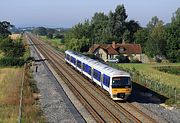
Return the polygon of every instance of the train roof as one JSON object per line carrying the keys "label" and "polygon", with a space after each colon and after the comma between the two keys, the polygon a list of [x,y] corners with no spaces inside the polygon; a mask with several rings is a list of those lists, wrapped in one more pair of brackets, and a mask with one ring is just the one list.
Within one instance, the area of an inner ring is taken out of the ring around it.
{"label": "train roof", "polygon": [[92,67],[100,71],[105,74],[109,75],[110,76],[130,76],[130,74],[124,71],[120,70],[118,70],[107,65],[92,59],[88,57],[78,53],[68,50],[64,53],[72,54],[71,55],[73,56],[77,59],[86,64],[87,64]]}

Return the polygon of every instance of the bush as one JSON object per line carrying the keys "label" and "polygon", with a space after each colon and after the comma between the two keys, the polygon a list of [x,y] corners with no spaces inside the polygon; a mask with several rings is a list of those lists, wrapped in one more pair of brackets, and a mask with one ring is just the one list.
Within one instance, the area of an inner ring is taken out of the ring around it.
{"label": "bush", "polygon": [[21,40],[17,41],[13,41],[13,40],[9,38],[4,38],[6,39],[1,40],[0,45],[0,50],[2,50],[5,54],[5,56],[10,57],[19,57],[23,56],[25,49]]}
{"label": "bush", "polygon": [[129,62],[132,63],[143,63],[137,59],[133,59]]}
{"label": "bush", "polygon": [[0,59],[0,66],[23,66],[24,62],[24,59],[20,58],[8,57],[4,57]]}

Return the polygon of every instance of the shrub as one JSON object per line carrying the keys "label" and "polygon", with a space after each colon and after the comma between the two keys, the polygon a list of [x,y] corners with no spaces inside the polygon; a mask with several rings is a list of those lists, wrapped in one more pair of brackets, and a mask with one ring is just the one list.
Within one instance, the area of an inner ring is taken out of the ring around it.
{"label": "shrub", "polygon": [[0,48],[5,54],[5,56],[10,57],[19,57],[23,56],[25,49],[21,40],[17,41],[13,41],[13,40],[9,38],[4,38],[6,39],[1,40],[0,44]]}
{"label": "shrub", "polygon": [[133,59],[129,61],[131,62],[129,63],[143,63],[137,59]]}
{"label": "shrub", "polygon": [[10,57],[4,57],[0,59],[0,66],[22,66],[24,63],[24,59],[20,58]]}

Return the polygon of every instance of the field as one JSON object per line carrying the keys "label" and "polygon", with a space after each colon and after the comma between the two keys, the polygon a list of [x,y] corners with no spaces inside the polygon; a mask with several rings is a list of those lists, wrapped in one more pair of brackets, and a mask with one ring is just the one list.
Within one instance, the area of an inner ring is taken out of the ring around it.
{"label": "field", "polygon": [[[19,105],[20,95],[21,81],[23,74],[23,68],[0,68],[0,111],[0,123],[13,123],[18,122]],[[30,76],[26,74],[26,78],[24,82],[23,102],[22,113],[22,122],[26,123],[27,122],[42,122],[44,121],[44,117],[43,119],[40,109],[35,105],[34,104],[36,103],[34,98],[32,89],[29,85],[30,80],[27,79],[30,77]],[[32,79],[31,82],[33,81]]]}
{"label": "field", "polygon": [[17,122],[18,118],[19,99],[20,89],[20,84],[22,76],[22,72],[23,72],[21,68],[1,68],[0,71],[0,105],[0,122],[5,122],[12,123]]}
{"label": "field", "polygon": [[154,68],[154,67],[167,66],[180,66],[180,63],[175,63],[177,64],[117,64],[120,66],[126,69],[131,69],[135,68],[138,72],[139,70],[139,73],[145,75],[145,76],[154,80],[160,81],[161,82],[167,85],[170,85],[171,86],[180,88],[180,76],[176,75],[163,72],[160,71]]}
{"label": "field", "polygon": [[56,38],[51,39],[47,39],[47,37],[45,36],[40,36],[41,39],[46,42],[50,45],[56,49],[60,51],[64,51],[65,50],[65,46],[62,44],[60,39],[54,39]]}
{"label": "field", "polygon": [[[173,64],[168,63],[170,64],[109,64],[112,66],[117,68],[122,69],[131,73],[132,75],[132,79],[133,81],[138,83],[143,86],[150,89],[159,94],[169,98],[166,102],[168,104],[180,104],[180,76],[175,74],[160,71],[156,68],[164,68],[168,66],[171,66],[171,68],[179,68],[180,64],[180,63]],[[174,72],[175,70],[177,74],[178,73],[176,69],[172,71]]]}

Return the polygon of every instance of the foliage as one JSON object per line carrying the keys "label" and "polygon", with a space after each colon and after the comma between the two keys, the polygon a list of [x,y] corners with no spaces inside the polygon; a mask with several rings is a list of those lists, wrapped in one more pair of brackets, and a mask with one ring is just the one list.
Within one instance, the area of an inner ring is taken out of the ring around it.
{"label": "foliage", "polygon": [[0,66],[23,66],[24,62],[24,59],[23,58],[11,57],[4,57],[0,59]]}
{"label": "foliage", "polygon": [[133,59],[129,61],[131,62],[129,63],[143,63],[137,59]]}
{"label": "foliage", "polygon": [[47,38],[52,39],[53,38],[53,34],[49,33],[45,36],[47,36]]}
{"label": "foliage", "polygon": [[[113,41],[120,43],[124,37],[127,42],[131,43],[134,38],[134,33],[138,30],[140,26],[139,26],[138,22],[134,21],[135,20],[126,21],[127,17],[126,11],[123,5],[118,5],[113,13],[111,10],[108,15],[104,14],[103,12],[95,13],[91,20],[92,21],[86,20],[82,23],[79,23],[76,25],[65,34],[65,40],[66,48],[78,51],[84,52],[89,50],[89,47],[95,43],[97,44],[110,43]],[[84,45],[82,44],[85,43]]]}
{"label": "foliage", "polygon": [[115,57],[118,59],[119,63],[129,63],[130,61],[127,56],[119,55]]}
{"label": "foliage", "polygon": [[92,34],[92,39],[94,42],[95,43],[103,43],[107,42],[110,37],[111,36],[107,37],[109,35],[108,32],[108,28],[107,30],[108,26],[108,16],[103,13],[99,12],[101,13],[95,13],[93,17],[92,18],[91,22]]}
{"label": "foliage", "polygon": [[155,67],[157,70],[167,73],[173,74],[180,75],[180,66],[162,66],[160,67]]}
{"label": "foliage", "polygon": [[[110,11],[107,15],[102,12],[96,12],[93,16],[91,20],[86,20],[83,22],[77,24],[67,31],[61,35],[61,34],[56,36],[60,38],[65,42],[66,49],[71,49],[80,52],[87,52],[90,46],[94,44],[108,44],[114,41],[117,43],[122,43],[122,41],[126,43],[136,43],[141,45],[143,53],[144,53],[151,58],[155,58],[157,62],[162,62],[160,61],[166,60],[172,62],[179,62],[180,60],[180,7],[173,15],[171,23],[166,24],[164,25],[163,21],[156,16],[152,17],[146,27],[141,28],[137,21],[133,20],[127,20],[128,15],[127,14],[124,5],[118,5],[114,11]],[[53,37],[51,35],[49,38]],[[136,61],[131,61],[134,62]]]}
{"label": "foliage", "polygon": [[145,51],[144,50],[146,45],[147,39],[148,41],[149,32],[146,28],[142,28],[138,30],[135,34],[135,43],[137,44],[141,44],[142,50],[144,54]]}
{"label": "foliage", "polygon": [[33,31],[34,33],[38,35],[45,36],[47,33],[47,29],[44,27],[37,27],[39,28],[35,28]]}
{"label": "foliage", "polygon": [[9,38],[6,38],[0,41],[0,50],[4,52],[5,54],[5,56],[12,57],[19,57],[23,56],[23,54],[25,50],[21,40],[19,41],[13,41],[13,40]]}
{"label": "foliage", "polygon": [[148,39],[146,43],[146,48],[145,50],[146,54],[152,57],[155,56],[161,56],[165,55],[165,48],[163,47],[166,47],[166,40],[165,36],[166,34],[165,30],[163,26],[163,22],[161,20],[157,20],[159,19],[155,16],[156,17],[153,17],[151,21],[150,20],[148,27],[149,25],[148,29],[149,27],[150,31]]}
{"label": "foliage", "polygon": [[179,29],[180,25],[180,9],[179,7],[172,18],[172,22],[168,28],[166,28],[167,36],[167,42],[166,53],[166,57],[172,62],[180,62],[180,27]]}
{"label": "foliage", "polygon": [[126,11],[124,7],[124,5],[118,5],[116,8],[114,13],[112,12],[109,13],[109,25],[110,31],[114,39],[114,40],[118,41],[122,41],[122,36],[126,28],[126,23],[125,21],[127,17]]}
{"label": "foliage", "polygon": [[9,34],[10,36],[11,32],[8,30],[11,26],[11,24],[9,22],[5,21],[1,22],[0,20],[0,39],[7,38]]}
{"label": "foliage", "polygon": [[130,22],[126,22],[126,26],[127,30],[124,32],[123,37],[126,33],[127,34],[128,31],[128,35],[125,36],[127,37],[123,39],[128,42],[125,43],[134,43],[135,37],[135,33],[140,29],[140,25],[138,24],[139,23],[133,20],[128,21]]}

